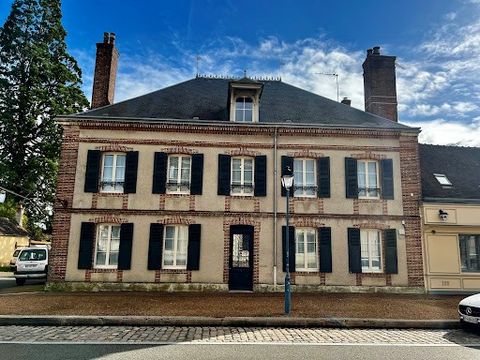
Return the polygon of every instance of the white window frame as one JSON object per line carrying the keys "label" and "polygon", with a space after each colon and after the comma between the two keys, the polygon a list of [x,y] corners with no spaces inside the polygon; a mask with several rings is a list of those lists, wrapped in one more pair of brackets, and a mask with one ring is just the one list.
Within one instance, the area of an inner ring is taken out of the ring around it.
{"label": "white window frame", "polygon": [[[381,187],[379,173],[379,162],[376,160],[358,160],[357,163],[357,185],[358,183],[359,174],[358,171],[358,163],[362,162],[365,163],[365,195],[360,196],[360,189],[358,198],[361,199],[379,199],[380,197],[381,191]],[[369,181],[368,164],[370,163],[375,163],[376,165],[376,177],[377,187],[375,187],[379,190],[377,191],[377,195],[370,195],[368,191],[367,190],[369,187]]]}
{"label": "white window frame", "polygon": [[[231,196],[254,196],[255,186],[254,180],[255,178],[255,159],[251,157],[232,157],[231,159],[230,180],[231,178],[230,184],[231,188],[230,193]],[[245,186],[245,160],[250,160],[252,163],[252,179],[251,183],[252,191],[247,193],[243,187],[238,191],[234,191],[233,178],[233,166],[234,160],[241,160],[240,171],[240,175],[241,177],[239,186]]]}
{"label": "white window frame", "polygon": [[[305,186],[307,177],[306,164],[307,161],[312,161],[313,163],[314,185],[313,183],[314,189],[313,194],[308,194],[306,193],[306,189],[303,189],[301,194],[298,194],[297,191],[295,181],[293,187],[293,191],[294,197],[316,198],[317,196],[317,163],[315,159],[309,158],[294,158],[294,164],[293,164],[295,170],[295,162],[296,161],[302,161],[302,181],[303,185],[301,186]],[[294,174],[295,176],[295,171],[294,169]]]}
{"label": "white window frame", "polygon": [[[445,174],[439,174],[435,173],[433,174],[438,182],[441,186],[451,187],[452,185],[451,181],[448,178]],[[444,183],[441,182],[444,181]]]}
{"label": "white window frame", "polygon": [[[102,154],[101,176],[100,179],[100,192],[105,193],[124,193],[125,182],[126,164],[126,153],[118,152],[107,152]],[[117,160],[118,156],[125,156],[125,162],[123,178],[123,182],[122,189],[116,190],[115,189],[111,190],[105,190],[103,184],[104,180],[104,176],[105,160],[107,156],[113,156],[112,171],[112,177],[111,181],[112,183],[116,182],[117,174]]]}
{"label": "white window frame", "polygon": [[[162,255],[162,269],[169,269],[186,270],[188,261],[188,241],[189,243],[188,234],[188,225],[165,225],[164,228],[163,238]],[[174,247],[173,252],[173,265],[165,265],[165,248],[167,229],[168,227],[172,227],[175,229],[174,234],[173,243]],[[177,259],[178,242],[179,238],[180,228],[184,228],[187,239],[186,237],[186,258],[185,265],[176,265]]]}
{"label": "white window frame", "polygon": [[[167,164],[166,194],[190,194],[191,184],[191,179],[192,159],[191,155],[179,154],[169,154]],[[170,165],[172,157],[177,157],[178,159],[177,184],[181,184],[182,164],[184,159],[189,158],[190,160],[189,174],[188,185],[188,190],[182,190],[182,186],[178,185],[172,190],[173,185],[168,185],[170,178],[169,174],[170,170]]]}
{"label": "white window frame", "polygon": [[[307,272],[319,272],[319,247],[317,229],[308,227],[303,227],[297,228],[296,226],[295,231],[295,265],[296,263],[295,269],[296,271]],[[310,233],[313,232],[315,239],[315,246],[316,268],[308,268],[308,258],[307,233]],[[303,240],[304,250],[303,257],[304,255],[303,267],[297,266],[296,262],[297,258],[297,253],[298,245],[297,236],[299,233],[303,233]]]}
{"label": "white window frame", "polygon": [[[367,244],[368,258],[369,266],[362,266],[362,273],[383,273],[383,255],[382,236],[381,231],[377,229],[360,229],[360,238],[361,250],[363,250],[365,236],[367,236],[366,242]],[[373,267],[372,263],[373,257],[373,249],[374,247],[372,243],[372,237],[374,233],[377,236],[379,245],[379,268]],[[361,257],[363,257],[363,251],[361,251]]]}
{"label": "white window frame", "polygon": [[[255,122],[254,115],[255,102],[253,97],[249,96],[240,95],[235,98],[234,107],[234,116],[235,122],[244,123],[251,123]],[[237,108],[238,100],[240,99],[244,99],[241,103],[243,107],[244,108],[238,109],[238,110],[242,110],[242,114],[244,120],[245,118],[245,114],[247,111],[251,111],[251,121],[241,120],[237,119]],[[252,108],[251,110],[246,109],[245,106],[245,99],[249,99],[251,100]]]}
{"label": "white window frame", "polygon": [[[112,227],[120,227],[119,234],[119,243],[120,239],[121,224],[101,224],[97,226],[95,249],[94,256],[94,268],[101,269],[118,269],[118,256],[117,259],[117,264],[112,264],[114,265],[109,264],[110,257],[111,243]],[[101,233],[101,229],[104,227],[108,227],[107,244],[105,259],[106,264],[97,264],[97,257],[98,247],[100,239]]]}

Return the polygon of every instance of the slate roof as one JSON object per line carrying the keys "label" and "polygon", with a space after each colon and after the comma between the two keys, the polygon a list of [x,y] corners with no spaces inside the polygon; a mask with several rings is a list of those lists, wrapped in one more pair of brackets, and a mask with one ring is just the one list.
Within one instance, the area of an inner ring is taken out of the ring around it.
{"label": "slate roof", "polygon": [[0,217],[0,236],[4,235],[9,236],[27,236],[28,233],[23,229],[15,222],[5,217]]}
{"label": "slate roof", "polygon": [[[143,118],[141,120],[160,119],[175,119],[192,121],[196,116],[201,121],[228,121],[229,112],[227,108],[230,79],[223,79],[199,77],[132,99],[67,117]],[[406,126],[372,114],[362,111],[290,85],[281,81],[260,81],[263,85],[263,90],[260,101],[259,123],[282,123],[294,126],[298,125],[311,124],[329,127],[333,126],[417,131],[417,129]]]}
{"label": "slate roof", "polygon": [[[422,188],[422,194],[424,201],[438,201],[466,203],[473,202],[480,202],[480,148],[472,147],[447,146],[420,144],[419,148]],[[445,174],[452,184],[451,187],[440,185],[433,174]]]}

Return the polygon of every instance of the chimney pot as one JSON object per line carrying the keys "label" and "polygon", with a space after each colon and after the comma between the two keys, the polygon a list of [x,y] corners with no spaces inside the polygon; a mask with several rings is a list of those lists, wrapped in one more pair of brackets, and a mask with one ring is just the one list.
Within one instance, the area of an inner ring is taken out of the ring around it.
{"label": "chimney pot", "polygon": [[351,106],[351,99],[347,98],[349,97],[344,97],[342,101],[341,102],[341,103],[346,105]]}
{"label": "chimney pot", "polygon": [[369,48],[371,49],[367,49],[367,56],[372,55],[373,49]]}
{"label": "chimney pot", "polygon": [[379,46],[375,46],[374,48],[373,46],[373,54],[376,55],[380,55],[380,48]]}
{"label": "chimney pot", "polygon": [[97,48],[96,57],[95,70],[93,86],[92,100],[91,107],[96,108],[113,104],[114,100],[115,83],[116,77],[119,53],[115,47],[115,33],[111,33],[105,32],[103,42],[95,44]]}

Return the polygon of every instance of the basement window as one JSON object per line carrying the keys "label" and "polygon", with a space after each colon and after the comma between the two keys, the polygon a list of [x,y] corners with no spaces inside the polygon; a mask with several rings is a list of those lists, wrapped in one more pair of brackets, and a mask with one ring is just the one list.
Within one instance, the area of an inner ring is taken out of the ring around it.
{"label": "basement window", "polygon": [[448,187],[452,186],[452,184],[445,174],[434,174],[434,175],[437,180],[442,186],[446,186]]}

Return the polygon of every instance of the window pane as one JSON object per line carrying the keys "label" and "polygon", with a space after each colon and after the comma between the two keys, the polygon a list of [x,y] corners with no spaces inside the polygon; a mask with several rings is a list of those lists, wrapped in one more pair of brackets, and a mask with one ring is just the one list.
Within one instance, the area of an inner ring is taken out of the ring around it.
{"label": "window pane", "polygon": [[120,240],[118,239],[112,239],[110,243],[110,252],[114,251],[118,251],[119,249]]}
{"label": "window pane", "polygon": [[306,160],[305,159],[306,167],[306,172],[309,173],[314,173],[314,160],[310,159]]}
{"label": "window pane", "polygon": [[125,167],[126,155],[120,154],[116,156],[116,167]]}
{"label": "window pane", "polygon": [[102,182],[103,181],[109,182],[112,181],[113,168],[111,167],[104,167],[103,176]]}
{"label": "window pane", "polygon": [[163,258],[164,265],[168,266],[172,266],[174,264],[173,255],[173,251],[164,251],[164,260]]}
{"label": "window pane", "polygon": [[170,156],[169,159],[168,181],[171,182],[177,182],[178,180],[178,162],[179,158],[175,156]]}
{"label": "window pane", "polygon": [[113,251],[115,252],[110,252],[109,261],[109,265],[118,265],[118,251]]}
{"label": "window pane", "polygon": [[252,111],[250,110],[245,110],[244,115],[244,121],[247,122],[252,122]]}
{"label": "window pane", "polygon": [[460,253],[461,257],[462,271],[480,271],[480,235],[459,235],[460,245]]}
{"label": "window pane", "polygon": [[97,252],[96,259],[96,265],[105,265],[106,263],[106,252]]}
{"label": "window pane", "polygon": [[181,181],[187,183],[185,182],[189,182],[190,178],[190,157],[187,157],[182,159],[181,170]]}
{"label": "window pane", "polygon": [[112,239],[115,238],[115,239],[119,239],[120,237],[121,226],[112,226],[111,229],[111,235]]}
{"label": "window pane", "polygon": [[369,188],[376,188],[377,186],[377,178],[376,163],[374,162],[369,162],[368,165],[368,176]]}
{"label": "window pane", "polygon": [[359,196],[366,196],[366,189],[365,191],[366,185],[366,179],[365,166],[365,162],[359,161],[357,163],[358,168],[357,169],[358,173],[357,179],[358,177]]}
{"label": "window pane", "polygon": [[310,269],[314,269],[318,268],[317,263],[317,257],[316,253],[309,253],[307,256],[307,268]]}
{"label": "window pane", "polygon": [[243,122],[244,120],[244,115],[243,117],[244,111],[240,109],[237,109],[235,112],[235,121],[239,122]]}
{"label": "window pane", "polygon": [[104,158],[104,167],[113,167],[113,157],[115,156],[111,155],[105,155]]}

